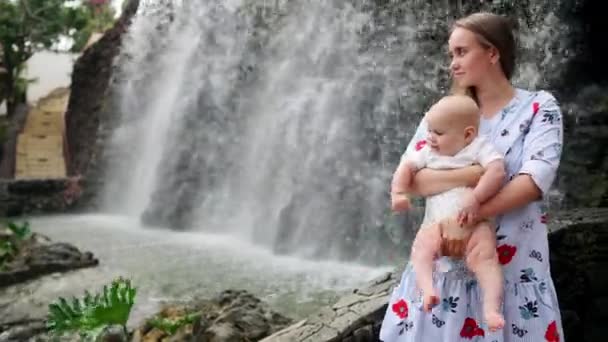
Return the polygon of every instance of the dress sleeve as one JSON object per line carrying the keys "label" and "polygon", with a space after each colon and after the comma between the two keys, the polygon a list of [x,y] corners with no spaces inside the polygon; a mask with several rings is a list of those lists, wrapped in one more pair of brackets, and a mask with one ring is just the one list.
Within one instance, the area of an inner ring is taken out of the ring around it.
{"label": "dress sleeve", "polygon": [[546,92],[542,92],[538,102],[533,102],[532,107],[533,115],[528,134],[525,136],[524,141],[522,159],[522,166],[518,174],[529,174],[544,196],[547,193],[556,177],[557,170],[560,163],[563,139],[563,126],[561,110],[555,98],[550,94]]}
{"label": "dress sleeve", "polygon": [[412,157],[413,152],[421,151],[425,147],[426,143],[427,131],[427,126],[426,122],[424,118],[422,118],[414,134],[401,158],[403,161],[403,159]]}
{"label": "dress sleeve", "polygon": [[412,151],[409,152],[402,157],[402,160],[406,160],[410,162],[414,166],[415,170],[419,170],[426,167],[429,156],[430,148],[426,145],[419,149],[418,150],[415,146]]}
{"label": "dress sleeve", "polygon": [[490,141],[480,136],[480,146],[479,151],[477,157],[479,164],[484,168],[486,168],[488,164],[496,160],[503,160],[504,158],[503,154],[500,153]]}

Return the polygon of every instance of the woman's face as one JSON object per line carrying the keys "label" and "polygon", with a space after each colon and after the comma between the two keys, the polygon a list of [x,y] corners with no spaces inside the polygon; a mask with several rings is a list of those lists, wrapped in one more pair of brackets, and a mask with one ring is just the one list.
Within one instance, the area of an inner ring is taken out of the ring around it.
{"label": "woman's face", "polygon": [[453,77],[459,86],[464,87],[476,86],[480,84],[482,79],[485,77],[497,61],[498,57],[495,49],[487,48],[481,45],[476,35],[471,31],[457,26],[453,31],[449,39],[449,52],[451,59],[450,69]]}

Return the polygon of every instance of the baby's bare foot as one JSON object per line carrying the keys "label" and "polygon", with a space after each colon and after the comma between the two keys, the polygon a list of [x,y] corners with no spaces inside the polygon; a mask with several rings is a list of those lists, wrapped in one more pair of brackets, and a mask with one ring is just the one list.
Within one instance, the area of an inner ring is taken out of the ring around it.
{"label": "baby's bare foot", "polygon": [[438,304],[439,304],[439,298],[436,294],[434,290],[430,290],[428,291],[424,291],[423,298],[423,310],[426,312],[430,312],[432,308]]}
{"label": "baby's bare foot", "polygon": [[503,328],[505,323],[503,316],[497,312],[488,312],[490,313],[486,313],[485,317],[487,322],[488,328],[491,332],[498,330]]}

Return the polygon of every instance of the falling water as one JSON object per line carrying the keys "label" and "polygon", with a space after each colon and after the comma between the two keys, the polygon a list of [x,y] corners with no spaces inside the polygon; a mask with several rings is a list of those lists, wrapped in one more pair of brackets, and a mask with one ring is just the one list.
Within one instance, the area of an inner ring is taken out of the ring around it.
{"label": "falling water", "polygon": [[[223,1],[144,2],[125,40],[118,73],[122,121],[109,147],[120,151],[109,172],[106,199],[108,210],[142,218],[147,224],[183,229],[222,232],[267,246],[277,252],[315,257],[383,261],[394,253],[403,257],[409,230],[402,225],[417,215],[393,216],[388,210],[388,185],[395,165],[422,112],[447,86],[446,56],[443,52],[449,22],[463,8],[454,9],[447,1],[435,9],[428,1],[278,1],[229,0]],[[545,85],[538,71],[541,67],[546,75],[562,61],[566,31],[554,31],[559,19],[544,4],[525,8],[519,35],[526,53],[516,81],[525,88]]]}

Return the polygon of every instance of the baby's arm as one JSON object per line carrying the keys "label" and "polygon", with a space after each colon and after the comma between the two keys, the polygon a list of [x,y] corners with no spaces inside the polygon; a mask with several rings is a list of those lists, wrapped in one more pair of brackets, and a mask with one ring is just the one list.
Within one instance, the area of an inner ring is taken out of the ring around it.
{"label": "baby's arm", "polygon": [[403,211],[410,208],[410,201],[407,192],[409,192],[416,169],[414,165],[410,160],[402,159],[393,176],[391,184],[391,202],[392,210],[397,211]]}
{"label": "baby's arm", "polygon": [[498,193],[504,182],[506,174],[504,161],[503,157],[491,144],[486,142],[480,149],[478,157],[480,163],[486,170],[473,190],[471,194],[467,195],[463,202],[463,208],[458,216],[459,225],[472,224],[476,222],[480,204],[485,202]]}
{"label": "baby's arm", "polygon": [[411,186],[414,175],[415,175],[416,169],[414,165],[410,160],[402,159],[400,163],[393,176],[391,187],[391,193],[405,193],[409,191]]}
{"label": "baby's arm", "polygon": [[480,179],[476,187],[474,188],[473,193],[476,199],[479,203],[483,203],[492,197],[499,191],[503,184],[506,174],[503,159],[497,159],[487,164],[485,172]]}

